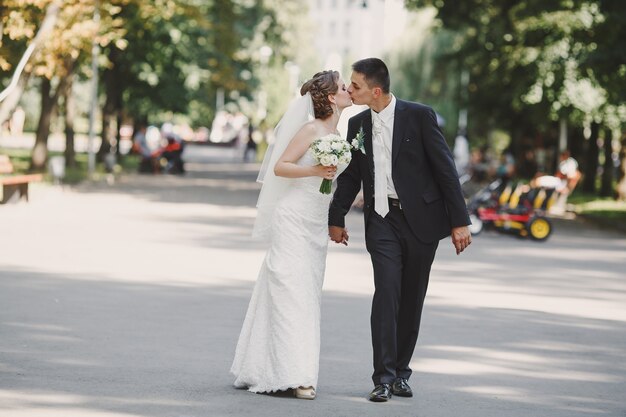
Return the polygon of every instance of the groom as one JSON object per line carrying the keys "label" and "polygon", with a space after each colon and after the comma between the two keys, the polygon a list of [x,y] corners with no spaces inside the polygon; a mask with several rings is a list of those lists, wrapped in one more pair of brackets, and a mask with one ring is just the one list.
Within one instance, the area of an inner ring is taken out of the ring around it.
{"label": "groom", "polygon": [[409,365],[417,339],[422,309],[431,267],[439,240],[450,235],[458,256],[471,242],[471,237],[467,226],[470,222],[451,153],[438,126],[435,113],[429,106],[401,100],[389,93],[390,77],[385,63],[378,58],[367,58],[354,63],[349,92],[354,104],[366,105],[370,108],[351,118],[348,125],[348,140],[363,137],[362,151],[354,151],[350,166],[339,176],[329,213],[329,233],[333,242],[347,244],[348,238],[344,219],[363,184],[366,246],[373,264],[375,291],[372,304],[371,321],[374,372],[372,376],[375,387],[369,396],[369,401],[386,402],[393,394],[403,397],[412,397],[412,391],[407,381],[412,373]]}

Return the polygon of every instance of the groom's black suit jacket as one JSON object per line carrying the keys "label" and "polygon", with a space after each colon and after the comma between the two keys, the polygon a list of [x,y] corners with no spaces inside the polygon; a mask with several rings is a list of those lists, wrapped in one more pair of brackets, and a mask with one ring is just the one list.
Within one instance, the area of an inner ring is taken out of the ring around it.
{"label": "groom's black suit jacket", "polygon": [[[449,235],[452,228],[470,224],[469,218],[451,152],[438,126],[435,113],[429,106],[397,99],[395,110],[392,149],[392,175],[394,186],[402,206],[405,217],[413,233],[421,242],[428,243],[437,241]],[[348,125],[348,141],[352,141],[362,126],[365,137],[365,154],[358,150],[352,152],[352,159],[348,167],[337,179],[338,186],[331,203],[329,214],[329,225],[345,227],[344,219],[363,183],[365,226],[374,208],[374,166],[372,148],[372,132],[371,111],[367,109],[350,119]]]}

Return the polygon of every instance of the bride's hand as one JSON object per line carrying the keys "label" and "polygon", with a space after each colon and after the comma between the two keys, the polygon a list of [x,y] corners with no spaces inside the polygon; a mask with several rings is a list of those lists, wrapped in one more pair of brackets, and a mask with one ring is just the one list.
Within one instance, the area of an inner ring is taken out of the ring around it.
{"label": "bride's hand", "polygon": [[316,176],[326,179],[331,180],[334,178],[337,170],[337,166],[329,166],[317,165],[312,167],[313,169],[313,175]]}

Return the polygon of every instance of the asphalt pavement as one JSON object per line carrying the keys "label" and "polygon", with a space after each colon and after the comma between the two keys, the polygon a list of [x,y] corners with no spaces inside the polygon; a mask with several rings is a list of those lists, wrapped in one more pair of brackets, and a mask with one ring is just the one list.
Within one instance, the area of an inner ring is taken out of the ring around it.
{"label": "asphalt pavement", "polygon": [[61,416],[65,417],[316,416],[406,416],[527,417],[626,416],[626,235],[577,221],[555,219],[555,233],[543,244],[491,231],[477,236],[468,251],[457,257],[449,240],[441,241],[433,269],[418,344],[412,361],[414,398],[393,398],[389,403],[375,404],[365,400],[371,388],[370,302],[373,289],[371,266],[364,244],[362,214],[356,210],[348,215],[349,246],[330,245],[322,308],[322,340],[318,398],[313,401],[298,400],[287,395],[263,395],[235,389],[229,370],[243,318],[265,247],[250,238],[259,186],[255,181],[258,164],[241,164],[241,153],[225,148],[189,146],[186,150],[188,173],[184,176],[131,175],[69,187],[33,185],[30,202],[0,206],[0,417]]}

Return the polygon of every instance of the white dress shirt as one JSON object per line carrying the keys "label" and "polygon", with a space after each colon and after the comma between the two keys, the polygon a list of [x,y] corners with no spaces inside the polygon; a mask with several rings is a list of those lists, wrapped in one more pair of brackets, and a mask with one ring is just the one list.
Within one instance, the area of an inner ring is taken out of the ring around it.
{"label": "white dress shirt", "polygon": [[[392,179],[392,145],[396,99],[392,93],[391,97],[392,97],[391,101],[384,109],[377,113],[373,110],[371,110],[372,116],[372,125],[375,126],[375,118],[379,118],[381,123],[382,131],[381,130],[382,143],[376,139],[376,135],[373,134],[372,141],[374,155],[381,153],[386,162],[385,164],[387,181],[387,196],[396,199],[398,198]],[[375,168],[375,175],[378,175],[376,165]]]}

